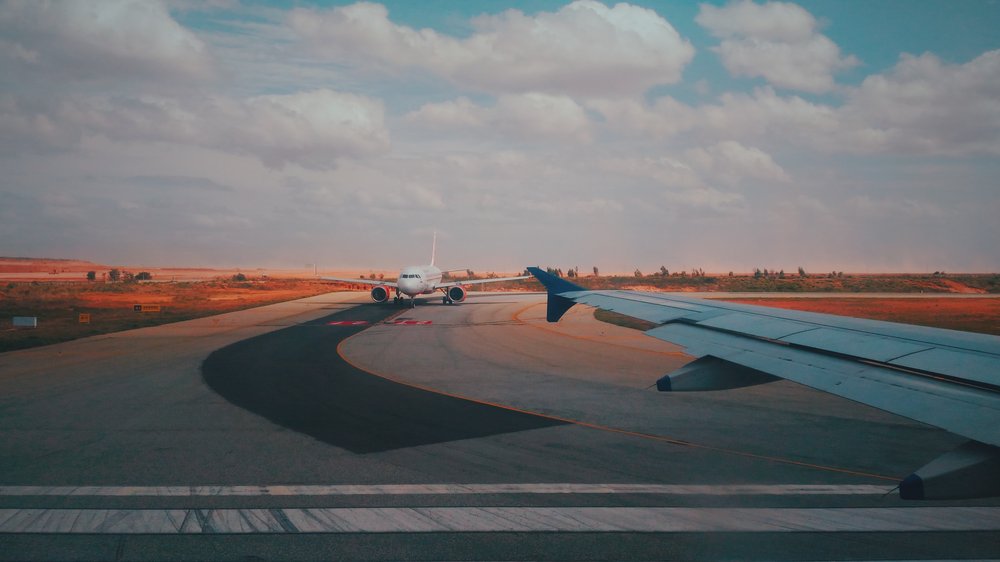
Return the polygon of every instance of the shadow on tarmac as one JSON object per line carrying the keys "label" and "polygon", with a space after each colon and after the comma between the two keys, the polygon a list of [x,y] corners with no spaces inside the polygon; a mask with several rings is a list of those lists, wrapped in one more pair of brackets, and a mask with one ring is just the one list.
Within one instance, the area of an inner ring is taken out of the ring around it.
{"label": "shadow on tarmac", "polygon": [[489,406],[397,384],[359,370],[342,359],[336,350],[342,340],[363,330],[367,326],[328,326],[328,322],[350,320],[377,323],[396,311],[397,307],[369,304],[342,311],[317,320],[248,339],[215,351],[202,364],[203,379],[210,388],[230,402],[282,426],[358,454],[363,454],[562,425],[563,422]]}

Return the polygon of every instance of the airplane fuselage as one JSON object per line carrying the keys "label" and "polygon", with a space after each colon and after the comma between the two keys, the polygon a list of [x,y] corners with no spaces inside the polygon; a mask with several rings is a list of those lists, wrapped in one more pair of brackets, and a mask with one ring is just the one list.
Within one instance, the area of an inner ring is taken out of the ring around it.
{"label": "airplane fuselage", "polygon": [[397,280],[397,287],[399,292],[412,298],[418,295],[425,294],[431,294],[435,291],[435,287],[441,282],[442,276],[441,270],[435,266],[431,265],[422,265],[420,266],[409,266],[402,269]]}

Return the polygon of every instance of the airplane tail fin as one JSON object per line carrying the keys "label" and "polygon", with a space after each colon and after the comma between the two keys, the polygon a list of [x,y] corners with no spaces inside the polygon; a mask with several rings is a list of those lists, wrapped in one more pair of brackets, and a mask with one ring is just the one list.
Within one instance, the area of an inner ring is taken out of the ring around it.
{"label": "airplane tail fin", "polygon": [[537,267],[527,267],[528,271],[538,279],[545,287],[548,293],[546,319],[549,322],[556,322],[575,304],[575,300],[560,295],[563,293],[579,291],[585,291],[586,289],[582,287],[556,276],[543,271]]}
{"label": "airplane tail fin", "polygon": [[430,261],[430,265],[432,266],[435,264],[436,250],[436,231],[434,231],[433,236],[432,249],[432,253]]}

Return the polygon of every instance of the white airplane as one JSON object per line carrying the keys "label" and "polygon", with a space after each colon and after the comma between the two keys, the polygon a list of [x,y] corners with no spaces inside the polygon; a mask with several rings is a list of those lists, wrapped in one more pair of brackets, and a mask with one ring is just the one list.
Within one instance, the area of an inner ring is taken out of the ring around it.
{"label": "white airplane", "polygon": [[[443,271],[434,265],[436,250],[436,235],[435,233],[430,264],[403,267],[396,282],[389,281],[326,277],[320,278],[324,280],[355,284],[374,285],[371,291],[371,299],[377,303],[387,302],[391,290],[395,290],[394,303],[399,303],[409,297],[409,307],[415,306],[414,298],[419,295],[427,295],[439,290],[443,293],[442,302],[448,304],[464,302],[467,294],[465,286],[472,285],[525,279],[531,276],[524,276],[458,281],[442,283]],[[450,271],[462,271],[458,269]]]}
{"label": "white airplane", "polygon": [[576,302],[656,323],[645,335],[682,345],[696,360],[656,381],[658,390],[671,392],[725,390],[769,382],[782,378],[931,425],[970,439],[966,444],[933,460],[900,482],[898,488],[902,499],[955,499],[1000,496],[1000,337],[941,329],[700,299],[667,293],[651,293],[621,290],[589,290],[531,266],[527,269],[548,289],[547,320],[554,323]]}

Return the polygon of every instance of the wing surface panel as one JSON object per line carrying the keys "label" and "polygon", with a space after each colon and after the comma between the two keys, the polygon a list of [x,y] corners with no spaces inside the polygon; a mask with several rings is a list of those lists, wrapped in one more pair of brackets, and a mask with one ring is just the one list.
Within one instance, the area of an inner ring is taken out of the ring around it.
{"label": "wing surface panel", "polygon": [[647,335],[684,346],[687,352],[699,357],[709,355],[770,374],[938,427],[989,444],[1000,445],[1000,400],[997,393],[832,356],[827,356],[781,344],[713,331],[693,325],[676,323],[647,330]]}
{"label": "wing surface panel", "polygon": [[663,296],[636,293],[622,296],[620,291],[576,291],[559,295],[575,301],[657,323],[683,322],[723,331],[783,341],[827,353],[847,355],[858,359],[888,363],[896,366],[922,370],[993,386],[1000,387],[1000,337],[886,322],[731,303],[719,303],[669,295]]}

